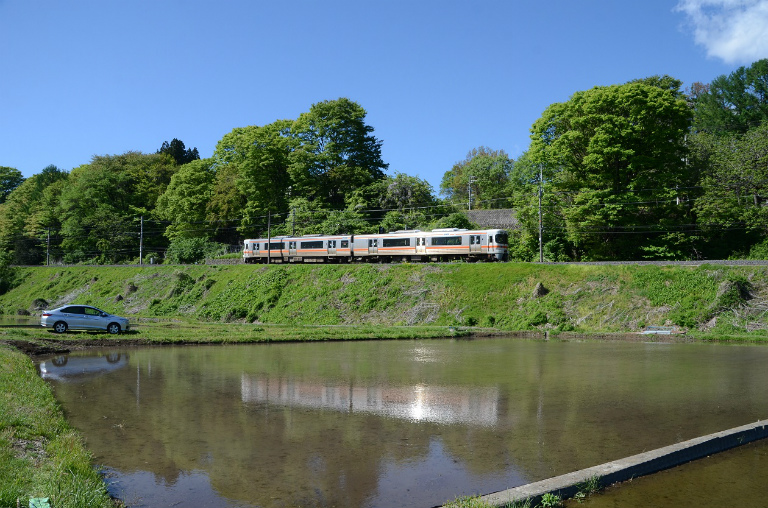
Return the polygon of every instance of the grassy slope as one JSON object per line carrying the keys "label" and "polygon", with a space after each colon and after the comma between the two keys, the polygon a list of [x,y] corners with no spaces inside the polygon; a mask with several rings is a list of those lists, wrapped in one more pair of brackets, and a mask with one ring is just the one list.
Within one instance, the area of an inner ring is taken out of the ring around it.
{"label": "grassy slope", "polygon": [[[33,300],[41,298],[53,306],[74,302],[96,305],[108,311],[132,317],[186,318],[214,322],[238,322],[295,325],[381,325],[482,326],[506,330],[578,331],[587,333],[639,331],[643,326],[673,324],[694,331],[706,330],[719,335],[744,335],[759,338],[768,327],[762,304],[768,292],[768,278],[765,267],[740,267],[706,266],[695,267],[543,265],[508,263],[503,264],[397,265],[244,266],[60,267],[19,268],[22,284],[0,297],[0,313],[16,314],[19,308],[32,311]],[[539,298],[532,295],[538,282],[549,291]]]}
{"label": "grassy slope", "polygon": [[7,347],[0,346],[0,506],[16,506],[17,499],[26,507],[30,497],[44,497],[53,498],[54,506],[62,508],[73,507],[91,508],[113,506],[99,475],[91,466],[91,457],[85,450],[79,437],[68,425],[48,386],[37,374],[31,360],[24,355]]}

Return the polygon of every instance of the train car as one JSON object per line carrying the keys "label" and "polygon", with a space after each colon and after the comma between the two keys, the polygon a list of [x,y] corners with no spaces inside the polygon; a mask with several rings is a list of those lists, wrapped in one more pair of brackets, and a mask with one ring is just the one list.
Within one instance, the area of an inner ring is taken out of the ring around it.
{"label": "train car", "polygon": [[341,235],[332,236],[314,235],[309,235],[301,237],[277,237],[269,239],[248,239],[244,241],[243,260],[247,263],[272,263],[313,262],[319,263],[330,262],[348,262],[352,255],[351,242],[353,237]]}
{"label": "train car", "polygon": [[299,237],[277,237],[269,239],[247,239],[244,243],[243,258],[245,263],[313,263],[366,262],[393,262],[412,261],[433,262],[457,260],[478,261],[506,261],[508,257],[508,233],[501,229],[474,230],[448,228],[428,231],[410,230],[382,234],[338,235],[333,236],[311,235]]}

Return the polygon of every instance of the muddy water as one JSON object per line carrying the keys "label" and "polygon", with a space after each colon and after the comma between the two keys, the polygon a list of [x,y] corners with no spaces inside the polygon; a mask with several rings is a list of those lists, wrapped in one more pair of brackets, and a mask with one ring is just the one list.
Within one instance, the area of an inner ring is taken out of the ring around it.
{"label": "muddy water", "polygon": [[767,417],[768,351],[766,347],[678,344],[575,343],[486,339],[146,348],[57,358],[41,363],[41,372],[53,385],[70,421],[81,430],[98,463],[106,465],[112,490],[131,506],[245,506],[430,507],[460,496],[492,492],[601,463]]}
{"label": "muddy water", "polygon": [[714,507],[765,508],[768,504],[768,440],[762,440],[649,476],[636,479],[607,489],[601,493],[591,496],[581,503],[569,501],[568,508],[641,508],[661,506],[666,507],[687,507],[691,506]]}

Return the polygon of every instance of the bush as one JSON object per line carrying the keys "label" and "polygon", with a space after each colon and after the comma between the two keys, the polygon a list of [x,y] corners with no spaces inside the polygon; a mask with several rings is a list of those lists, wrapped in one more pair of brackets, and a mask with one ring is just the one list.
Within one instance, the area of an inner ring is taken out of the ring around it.
{"label": "bush", "polygon": [[4,251],[0,251],[0,296],[12,288],[15,278],[15,271],[10,265],[12,257],[10,253]]}
{"label": "bush", "polygon": [[224,252],[226,247],[222,244],[198,237],[199,238],[179,238],[172,240],[166,252],[166,260],[171,263],[178,264],[189,264],[203,261],[207,258],[216,256]]}

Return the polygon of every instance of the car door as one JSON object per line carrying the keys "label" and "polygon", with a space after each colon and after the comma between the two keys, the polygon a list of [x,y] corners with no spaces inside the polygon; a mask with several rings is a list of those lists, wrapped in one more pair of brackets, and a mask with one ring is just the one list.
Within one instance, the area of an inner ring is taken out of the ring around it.
{"label": "car door", "polygon": [[67,324],[67,327],[72,329],[77,328],[84,328],[84,308],[81,306],[70,306],[65,308],[61,311],[63,315],[64,320]]}
{"label": "car door", "polygon": [[89,307],[84,307],[83,322],[83,328],[92,329],[105,328],[105,325],[102,323],[103,319],[101,316],[101,312],[97,309]]}

